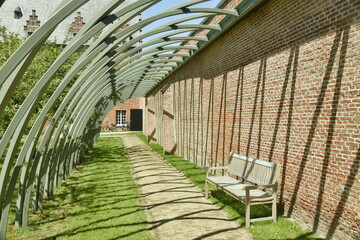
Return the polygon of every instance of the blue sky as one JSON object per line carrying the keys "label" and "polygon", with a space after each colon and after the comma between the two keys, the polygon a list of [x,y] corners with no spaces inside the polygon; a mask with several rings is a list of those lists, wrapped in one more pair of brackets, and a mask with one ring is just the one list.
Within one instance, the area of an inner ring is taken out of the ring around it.
{"label": "blue sky", "polygon": [[[142,19],[145,19],[158,13],[182,3],[188,2],[188,0],[163,0],[161,1],[150,8],[143,12],[142,17]],[[180,16],[176,16],[159,20],[149,25],[143,29],[144,33],[150,29],[175,19],[186,16],[184,15]],[[211,0],[206,2],[195,5],[192,7],[215,7],[222,1],[220,0]],[[198,23],[202,21],[202,19],[197,19],[199,20],[194,20],[190,22],[192,23]],[[187,35],[189,34],[184,34]]]}
{"label": "blue sky", "polygon": [[[163,0],[158,3],[144,12],[143,14],[143,18],[151,16],[157,13],[179,4],[187,2],[189,0]],[[209,1],[195,5],[193,6],[198,7],[214,7],[221,1],[219,0],[211,0]]]}

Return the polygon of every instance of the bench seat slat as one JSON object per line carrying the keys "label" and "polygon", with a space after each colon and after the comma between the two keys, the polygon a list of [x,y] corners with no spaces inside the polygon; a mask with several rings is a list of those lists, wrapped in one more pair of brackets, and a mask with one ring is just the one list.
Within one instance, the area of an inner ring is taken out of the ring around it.
{"label": "bench seat slat", "polygon": [[[255,202],[269,201],[273,200],[273,196],[263,191],[258,189],[255,189],[250,191],[250,201],[252,202],[257,201]],[[244,201],[246,196],[246,192],[247,191],[243,190],[243,186],[239,185],[231,185],[233,186],[228,186],[224,187],[224,190],[227,191],[238,198],[242,199]]]}

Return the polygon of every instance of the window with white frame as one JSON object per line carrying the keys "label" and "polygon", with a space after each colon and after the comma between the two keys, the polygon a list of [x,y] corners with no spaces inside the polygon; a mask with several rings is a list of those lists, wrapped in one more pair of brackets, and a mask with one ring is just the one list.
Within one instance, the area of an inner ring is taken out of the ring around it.
{"label": "window with white frame", "polygon": [[126,110],[116,110],[116,125],[118,126],[122,126],[126,125]]}

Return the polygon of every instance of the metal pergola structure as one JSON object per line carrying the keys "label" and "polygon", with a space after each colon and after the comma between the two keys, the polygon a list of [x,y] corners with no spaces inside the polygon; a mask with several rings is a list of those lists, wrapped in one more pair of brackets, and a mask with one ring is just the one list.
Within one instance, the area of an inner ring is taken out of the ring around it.
{"label": "metal pergola structure", "polygon": [[[162,0],[139,0],[117,11],[114,11],[124,0],[112,0],[93,17],[67,45],[52,65],[40,79],[16,113],[0,141],[0,158],[5,158],[0,175],[0,239],[5,239],[11,202],[14,194],[17,194],[15,223],[18,227],[27,225],[30,202],[35,210],[42,210],[42,199],[52,195],[54,187],[59,186],[74,166],[82,160],[84,154],[93,144],[99,135],[100,125],[106,114],[116,103],[112,96],[117,92],[121,92],[121,100],[143,96],[177,68],[254,8],[264,0],[244,0],[235,9],[229,10],[214,8],[197,8],[192,6],[208,0],[191,0],[166,10],[119,31],[126,24],[133,18]],[[21,80],[24,73],[53,30],[69,15],[90,0],[63,0],[48,21],[28,38],[0,69],[0,115],[4,112],[14,90]],[[55,74],[65,61],[86,42],[107,27],[86,50],[68,72],[41,111],[28,134],[24,136],[25,130],[34,111]],[[155,21],[179,14],[180,18],[154,28],[131,40],[123,43],[132,35]],[[211,17],[218,15],[226,15],[220,24],[209,25],[204,20],[199,24],[187,24],[189,20]],[[78,77],[67,93],[51,119],[46,118],[49,112],[74,77]],[[197,36],[196,31],[208,30],[207,36]],[[42,134],[43,127],[46,121],[50,121],[50,126]],[[152,36],[151,40],[145,41],[145,39]],[[182,35],[189,32],[187,36]],[[24,142],[20,143],[25,138]]]}

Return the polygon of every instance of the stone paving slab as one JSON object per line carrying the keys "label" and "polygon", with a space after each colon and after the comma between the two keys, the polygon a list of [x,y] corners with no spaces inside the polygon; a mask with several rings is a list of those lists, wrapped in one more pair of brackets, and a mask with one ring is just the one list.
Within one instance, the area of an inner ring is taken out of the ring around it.
{"label": "stone paving slab", "polygon": [[220,209],[210,201],[205,198],[200,189],[195,186],[180,172],[168,164],[139,139],[135,136],[121,136],[124,142],[125,147],[128,153],[133,172],[133,177],[141,192],[142,203],[145,208],[149,218],[150,223],[150,227],[156,239],[161,240],[181,240],[200,239],[233,240],[252,239],[251,235],[245,228],[241,228],[235,221],[230,219],[223,210]]}

